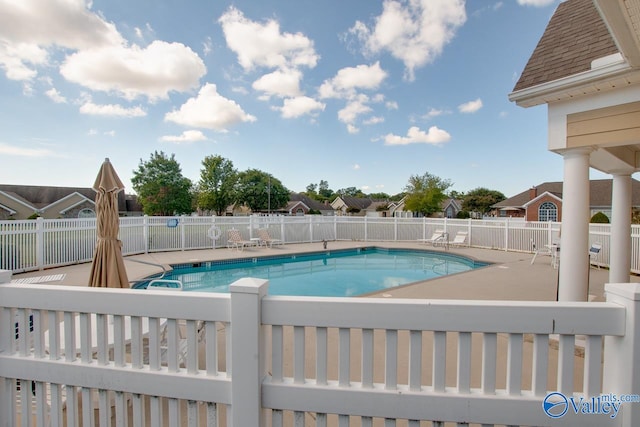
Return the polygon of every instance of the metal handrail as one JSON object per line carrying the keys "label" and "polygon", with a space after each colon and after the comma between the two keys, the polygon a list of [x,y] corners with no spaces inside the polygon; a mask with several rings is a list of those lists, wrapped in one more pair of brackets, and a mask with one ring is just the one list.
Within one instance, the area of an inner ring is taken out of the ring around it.
{"label": "metal handrail", "polygon": [[162,270],[162,275],[156,279],[162,279],[166,275],[167,271],[164,265],[136,259],[128,258],[124,258],[125,260],[139,263],[153,266],[160,267]]}

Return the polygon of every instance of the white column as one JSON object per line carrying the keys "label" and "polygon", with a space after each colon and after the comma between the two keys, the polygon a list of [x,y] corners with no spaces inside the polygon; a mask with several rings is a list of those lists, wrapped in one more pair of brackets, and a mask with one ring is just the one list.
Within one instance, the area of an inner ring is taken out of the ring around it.
{"label": "white column", "polygon": [[587,301],[588,297],[589,258],[588,253],[590,191],[589,172],[589,155],[592,148],[578,148],[568,150],[562,154],[564,158],[564,178],[562,198],[562,215],[559,275],[558,296],[559,301]]}
{"label": "white column", "polygon": [[630,271],[631,267],[631,216],[632,194],[632,181],[630,172],[613,174],[612,197],[612,211],[611,226],[610,249],[610,265],[609,282],[614,283],[624,283],[629,282]]}

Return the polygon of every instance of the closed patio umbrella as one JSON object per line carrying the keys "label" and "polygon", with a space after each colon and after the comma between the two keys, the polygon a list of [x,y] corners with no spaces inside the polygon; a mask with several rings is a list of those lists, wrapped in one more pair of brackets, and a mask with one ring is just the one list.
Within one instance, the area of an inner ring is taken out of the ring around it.
{"label": "closed patio umbrella", "polygon": [[96,221],[97,241],[92,263],[92,268],[88,286],[99,287],[130,288],[121,251],[122,242],[118,239],[119,226],[118,203],[118,193],[123,190],[124,186],[107,157],[102,165],[93,187],[96,192]]}

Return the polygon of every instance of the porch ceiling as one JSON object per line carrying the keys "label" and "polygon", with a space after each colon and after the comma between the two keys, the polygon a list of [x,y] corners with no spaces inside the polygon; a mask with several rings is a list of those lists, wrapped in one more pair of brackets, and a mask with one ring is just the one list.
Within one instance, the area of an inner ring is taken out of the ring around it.
{"label": "porch ceiling", "polygon": [[640,171],[640,144],[627,145],[616,147],[598,147],[590,156],[590,166],[604,173],[627,172],[636,172]]}

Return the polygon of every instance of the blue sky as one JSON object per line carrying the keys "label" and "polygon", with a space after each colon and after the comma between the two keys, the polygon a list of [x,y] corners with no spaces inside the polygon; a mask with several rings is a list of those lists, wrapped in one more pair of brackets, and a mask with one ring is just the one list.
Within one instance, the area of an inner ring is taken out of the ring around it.
{"label": "blue sky", "polygon": [[452,189],[463,192],[483,186],[511,196],[543,182],[562,180],[562,157],[547,151],[546,106],[523,109],[507,99],[559,0],[458,1],[454,0],[369,1],[305,0],[256,1],[108,0],[0,0],[0,183],[90,187],[104,158],[108,156],[131,194],[130,180],[141,159],[147,161],[155,150],[175,155],[185,177],[197,182],[205,155],[220,155],[232,161],[239,171],[254,168],[270,173],[292,191],[304,191],[308,184],[325,180],[333,190],[354,186],[367,192],[401,193],[411,175],[434,174],[453,183]]}

